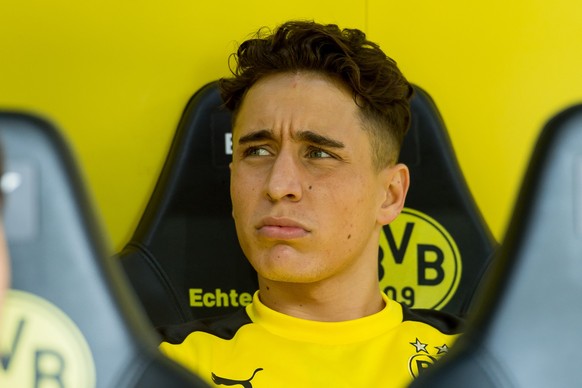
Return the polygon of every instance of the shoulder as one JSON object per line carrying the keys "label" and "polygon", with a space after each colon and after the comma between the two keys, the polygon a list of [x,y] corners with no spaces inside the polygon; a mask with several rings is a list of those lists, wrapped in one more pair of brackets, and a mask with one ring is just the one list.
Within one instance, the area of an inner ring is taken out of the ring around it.
{"label": "shoulder", "polygon": [[219,338],[228,340],[233,338],[239,329],[245,325],[252,323],[252,321],[244,308],[232,314],[216,317],[207,318],[193,321],[181,324],[158,327],[157,330],[161,337],[162,342],[166,342],[172,344],[181,344],[191,333],[198,332],[202,332]]}
{"label": "shoulder", "polygon": [[454,315],[442,311],[427,309],[412,309],[402,304],[403,322],[416,322],[430,326],[447,335],[462,334],[464,327],[464,320]]}

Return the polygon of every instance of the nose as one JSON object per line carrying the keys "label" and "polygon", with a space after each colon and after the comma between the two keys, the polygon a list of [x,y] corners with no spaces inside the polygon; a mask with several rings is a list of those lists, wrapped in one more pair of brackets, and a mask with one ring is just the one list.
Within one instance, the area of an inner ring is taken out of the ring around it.
{"label": "nose", "polygon": [[283,200],[299,201],[302,196],[302,183],[300,162],[293,156],[291,152],[281,152],[276,157],[271,167],[265,188],[266,196],[270,201],[275,202]]}

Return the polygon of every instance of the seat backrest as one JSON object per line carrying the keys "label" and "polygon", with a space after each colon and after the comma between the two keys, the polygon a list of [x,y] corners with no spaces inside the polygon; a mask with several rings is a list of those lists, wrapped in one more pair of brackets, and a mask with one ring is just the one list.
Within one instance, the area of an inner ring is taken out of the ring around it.
{"label": "seat backrest", "polygon": [[[256,274],[245,258],[238,244],[231,214],[228,165],[231,157],[231,114],[223,108],[216,83],[210,83],[196,93],[186,107],[158,182],[134,235],[120,254],[122,263],[155,326],[176,323],[207,316],[224,314],[249,302],[257,286]],[[437,308],[456,313],[464,313],[474,288],[487,264],[495,243],[471,196],[457,162],[443,122],[432,100],[423,90],[415,86],[416,94],[412,102],[412,125],[403,147],[400,159],[410,167],[412,180],[406,208],[397,221],[384,229],[379,249],[380,286],[392,297],[414,307]]]}
{"label": "seat backrest", "polygon": [[206,386],[197,378],[163,357],[157,350],[158,341],[143,312],[136,307],[136,301],[117,262],[111,258],[110,251],[96,222],[70,151],[57,131],[44,120],[21,114],[0,112],[0,143],[4,149],[6,170],[0,182],[5,195],[4,223],[11,260],[12,283],[5,302],[0,331],[0,386],[23,387],[31,386],[80,387],[151,387],[165,386],[198,387]]}
{"label": "seat backrest", "polygon": [[467,331],[446,359],[416,381],[413,387],[528,387],[578,387],[582,378],[582,372],[579,367],[579,355],[582,344],[580,329],[582,325],[582,218],[582,104],[561,112],[546,125],[539,138],[526,172],[506,234],[476,303],[477,313],[469,320]]}

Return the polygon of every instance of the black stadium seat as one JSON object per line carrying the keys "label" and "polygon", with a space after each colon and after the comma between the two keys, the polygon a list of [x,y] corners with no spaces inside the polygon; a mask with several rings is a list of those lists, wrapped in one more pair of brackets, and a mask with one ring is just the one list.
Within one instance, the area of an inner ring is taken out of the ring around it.
{"label": "black stadium seat", "polygon": [[[394,264],[390,269],[394,272],[389,282],[401,281],[399,300],[406,303],[408,299],[402,297],[406,292],[406,282],[412,282],[412,287],[423,299],[422,303],[417,303],[411,307],[433,308],[464,316],[469,310],[474,291],[486,270],[497,245],[477,206],[474,201],[457,160],[447,129],[436,105],[428,93],[415,85],[415,95],[411,103],[412,123],[403,145],[400,160],[410,168],[411,184],[406,200],[406,208],[396,221],[385,228],[386,236],[390,236],[390,230],[414,223],[410,241],[417,241],[416,249],[412,249],[412,260],[416,259],[417,266],[412,268],[414,274],[395,272]],[[393,265],[400,257],[393,245],[389,256]],[[401,248],[407,241],[403,233],[401,239],[396,238],[395,245]],[[418,235],[413,234],[416,228]]]}
{"label": "black stadium seat", "polygon": [[467,332],[441,363],[424,373],[412,386],[417,387],[467,387],[478,388],[509,387],[516,388],[577,387],[581,385],[582,375],[579,363],[582,346],[582,306],[580,302],[582,295],[582,105],[577,105],[558,114],[546,125],[539,138],[526,172],[506,234],[476,301],[477,311],[468,322]]}
{"label": "black stadium seat", "polygon": [[[232,219],[229,192],[229,176],[231,116],[222,106],[216,83],[210,83],[197,92],[189,102],[183,114],[158,182],[134,235],[120,254],[123,266],[155,326],[227,313],[248,302],[257,287],[256,274],[244,257],[238,244]],[[475,286],[478,282],[496,245],[471,196],[457,162],[443,122],[432,100],[422,89],[415,87],[416,93],[412,103],[412,127],[406,138],[401,158],[411,168],[412,182],[405,210],[395,223],[385,229],[379,248],[380,285],[391,297],[415,307],[436,308],[459,314],[466,312]]]}
{"label": "black stadium seat", "polygon": [[111,258],[110,251],[96,222],[71,154],[58,132],[44,120],[21,114],[0,112],[0,143],[4,150],[6,169],[0,182],[5,195],[4,224],[11,256],[12,288],[7,295],[0,334],[0,387],[91,387],[110,388],[139,387],[205,387],[200,380],[161,355],[157,348],[158,340],[126,281],[118,262]]}

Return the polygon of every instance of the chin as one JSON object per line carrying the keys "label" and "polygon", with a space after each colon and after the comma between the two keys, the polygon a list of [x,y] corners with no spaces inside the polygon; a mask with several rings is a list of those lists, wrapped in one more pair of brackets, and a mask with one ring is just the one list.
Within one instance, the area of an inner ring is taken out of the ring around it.
{"label": "chin", "polygon": [[260,277],[270,281],[276,282],[289,283],[306,284],[318,282],[326,278],[325,274],[321,270],[320,268],[312,268],[307,265],[289,265],[289,263],[284,263],[287,265],[278,265],[256,266],[255,268]]}
{"label": "chin", "polygon": [[294,248],[287,245],[278,245],[266,251],[261,252],[257,252],[246,257],[254,257],[255,259],[249,261],[261,278],[272,281],[292,283],[311,283],[323,280],[326,276],[326,269],[322,267],[319,260],[315,262],[314,258],[318,254],[303,255]]}

